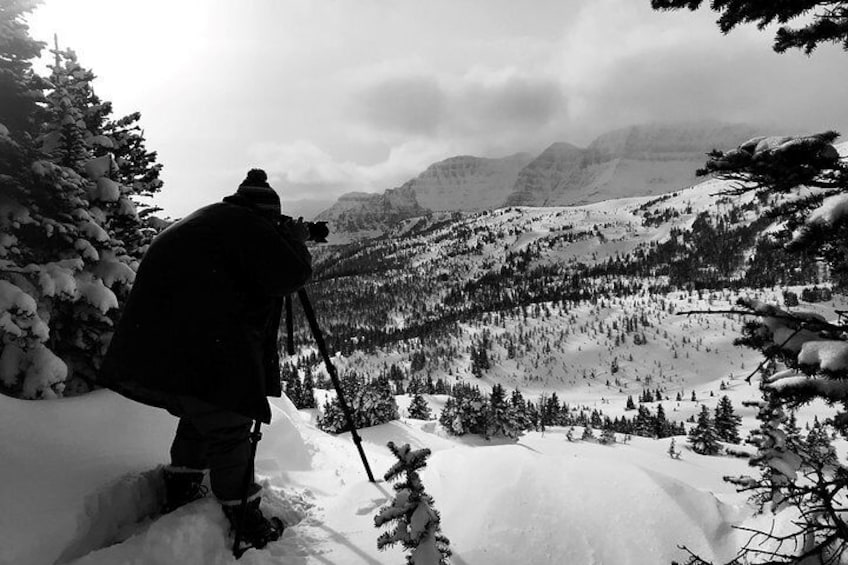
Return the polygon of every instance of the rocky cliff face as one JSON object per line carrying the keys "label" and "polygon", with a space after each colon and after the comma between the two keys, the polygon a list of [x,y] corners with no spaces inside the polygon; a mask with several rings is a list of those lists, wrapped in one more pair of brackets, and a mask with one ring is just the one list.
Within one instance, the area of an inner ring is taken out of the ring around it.
{"label": "rocky cliff face", "polygon": [[420,205],[432,211],[457,211],[490,209],[502,205],[511,192],[521,170],[533,159],[530,154],[518,154],[500,159],[495,159],[466,156],[453,157],[434,164],[409,183]]}
{"label": "rocky cliff face", "polygon": [[594,140],[587,149],[613,157],[654,160],[686,158],[695,154],[702,158],[706,152],[712,149],[729,149],[760,133],[758,129],[748,125],[728,124],[717,122],[692,122],[673,124],[654,124],[628,127],[603,134]]}
{"label": "rocky cliff face", "polygon": [[517,154],[508,157],[497,159],[468,156],[453,157],[433,164],[417,177],[398,188],[387,190],[383,194],[351,193],[344,195],[330,208],[317,216],[316,220],[329,221],[332,232],[373,232],[382,230],[403,219],[424,215],[429,212],[482,210],[495,208],[502,205],[512,190],[520,171],[533,159],[531,154]]}
{"label": "rocky cliff face", "polygon": [[592,176],[590,157],[587,151],[568,143],[554,143],[531,162],[520,172],[511,192],[503,202],[508,205],[541,206],[553,205],[561,199],[560,193],[563,186],[583,186]]}
{"label": "rocky cliff face", "polygon": [[333,231],[356,232],[382,230],[401,220],[430,212],[483,210],[512,205],[529,206],[558,206],[581,205],[610,199],[667,193],[696,184],[695,171],[704,165],[708,150],[732,148],[762,132],[750,126],[721,124],[715,121],[684,124],[634,126],[613,131],[600,136],[585,148],[562,142],[553,144],[539,155],[518,154],[500,159],[458,156],[433,164],[418,176],[398,188],[379,194],[352,193],[344,196],[332,207],[319,215],[317,219],[329,221]]}
{"label": "rocky cliff face", "polygon": [[343,195],[332,207],[319,214],[315,220],[329,222],[332,232],[348,232],[346,233],[381,231],[404,219],[424,215],[429,211],[420,205],[409,182],[398,188],[386,190],[383,194],[364,193],[360,192]]}
{"label": "rocky cliff face", "polygon": [[509,205],[540,206],[582,205],[609,199],[671,192],[697,183],[695,171],[704,165],[707,152],[715,148],[723,149],[734,147],[757,134],[759,130],[749,126],[712,123],[693,123],[689,124],[635,126],[613,131],[599,137],[584,149],[557,143],[547,149],[521,172],[514,188],[505,203]]}

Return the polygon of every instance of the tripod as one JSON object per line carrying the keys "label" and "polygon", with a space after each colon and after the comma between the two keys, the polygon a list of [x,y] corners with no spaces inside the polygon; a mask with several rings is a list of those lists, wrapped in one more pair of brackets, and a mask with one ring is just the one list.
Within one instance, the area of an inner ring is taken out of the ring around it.
{"label": "tripod", "polygon": [[[305,289],[298,289],[298,295],[310,328],[326,367],[337,393],[337,397],[351,432],[352,437],[365,468],[369,481],[376,483],[362,445],[362,440],[356,429],[352,412],[345,399],[336,369],[331,360],[322,333],[318,324],[310,301]],[[251,451],[251,462],[245,475],[242,503],[233,546],[233,554],[238,560],[248,548],[241,548],[242,528],[247,505],[248,491],[253,480],[254,466],[257,445],[262,436],[260,431],[261,422],[256,420],[250,435]],[[292,307],[291,295],[285,297],[287,340],[287,350],[290,355],[294,355]],[[282,534],[283,526],[282,522],[275,518],[278,531]]]}
{"label": "tripod", "polygon": [[[301,288],[297,292],[299,298],[312,333],[325,364],[328,373],[336,390],[338,400],[350,429],[352,438],[357,448],[370,482],[376,482],[374,478],[361,443],[362,439],[357,432],[352,412],[345,399],[336,369],[331,360],[322,333],[318,324],[310,301],[305,289]],[[288,346],[289,354],[294,354],[291,300],[289,295],[286,299],[286,321],[288,333]]]}

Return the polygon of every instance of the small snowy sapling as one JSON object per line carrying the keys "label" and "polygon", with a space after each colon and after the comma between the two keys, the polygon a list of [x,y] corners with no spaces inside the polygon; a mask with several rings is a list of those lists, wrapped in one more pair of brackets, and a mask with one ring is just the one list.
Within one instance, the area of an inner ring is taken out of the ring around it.
{"label": "small snowy sapling", "polygon": [[441,533],[439,512],[434,508],[434,500],[424,489],[418,471],[426,466],[426,459],[431,454],[430,449],[412,450],[409,443],[399,447],[390,441],[387,445],[398,460],[383,476],[387,482],[403,477],[402,481],[394,485],[396,495],[389,505],[381,508],[374,521],[378,528],[390,523],[391,529],[381,534],[376,542],[379,550],[400,543],[408,553],[406,559],[407,565],[447,565],[451,554],[448,538]]}
{"label": "small snowy sapling", "polygon": [[681,453],[676,447],[676,443],[675,438],[672,437],[671,440],[668,451],[667,452],[669,456],[673,459],[680,459]]}

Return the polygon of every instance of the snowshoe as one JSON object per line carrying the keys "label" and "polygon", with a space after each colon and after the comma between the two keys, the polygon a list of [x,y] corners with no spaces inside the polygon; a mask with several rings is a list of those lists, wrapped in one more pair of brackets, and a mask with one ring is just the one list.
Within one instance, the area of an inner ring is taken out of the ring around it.
{"label": "snowshoe", "polygon": [[222,508],[231,525],[231,532],[238,536],[239,543],[238,547],[234,547],[234,552],[238,558],[250,548],[263,549],[268,543],[278,540],[282,535],[286,525],[277,517],[266,518],[262,513],[259,507],[261,499],[258,495],[247,501],[245,508],[239,502],[235,504],[223,503]]}
{"label": "snowshoe", "polygon": [[161,510],[162,514],[167,514],[186,504],[205,497],[208,493],[208,489],[203,483],[206,471],[180,467],[168,466],[164,468],[165,502]]}

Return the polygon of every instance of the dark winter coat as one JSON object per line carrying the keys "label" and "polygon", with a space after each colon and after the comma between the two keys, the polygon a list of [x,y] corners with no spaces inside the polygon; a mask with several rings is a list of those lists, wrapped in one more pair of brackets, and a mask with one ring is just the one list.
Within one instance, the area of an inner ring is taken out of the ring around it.
{"label": "dark winter coat", "polygon": [[300,288],[311,277],[311,259],[305,245],[282,238],[272,222],[248,207],[223,201],[203,208],[165,230],[152,243],[138,269],[137,276],[98,377],[101,384],[146,404],[169,409],[177,395],[190,396],[267,423],[271,420],[267,396],[281,396],[277,337],[284,296]]}

